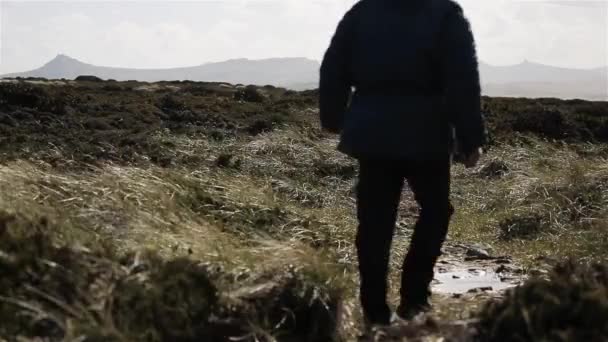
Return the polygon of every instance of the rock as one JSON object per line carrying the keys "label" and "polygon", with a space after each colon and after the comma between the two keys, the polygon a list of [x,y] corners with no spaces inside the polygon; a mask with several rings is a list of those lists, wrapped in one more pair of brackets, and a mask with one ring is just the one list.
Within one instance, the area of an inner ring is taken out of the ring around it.
{"label": "rock", "polygon": [[466,261],[475,260],[486,260],[495,259],[491,256],[490,256],[489,252],[484,249],[476,247],[469,247],[467,250],[465,255],[466,255],[465,259]]}
{"label": "rock", "polygon": [[542,269],[533,269],[528,272],[530,276],[537,277],[539,277],[547,275],[549,272],[549,271]]}
{"label": "rock", "polygon": [[496,268],[495,273],[504,273],[512,271],[507,267],[504,265],[500,265],[500,266]]}
{"label": "rock", "polygon": [[468,291],[467,293],[472,293],[472,294],[476,293],[489,292],[493,291],[493,287],[478,287],[480,288],[475,288]]}
{"label": "rock", "polygon": [[494,260],[494,263],[502,265],[507,264],[511,264],[512,262],[511,258],[507,257],[499,257]]}

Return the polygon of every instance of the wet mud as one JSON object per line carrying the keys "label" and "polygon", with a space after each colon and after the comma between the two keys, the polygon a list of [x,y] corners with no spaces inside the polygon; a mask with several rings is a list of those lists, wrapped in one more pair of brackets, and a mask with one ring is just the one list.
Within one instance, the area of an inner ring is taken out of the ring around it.
{"label": "wet mud", "polygon": [[477,246],[455,245],[449,245],[444,248],[444,254],[438,262],[435,271],[435,278],[432,284],[432,289],[434,293],[445,295],[488,292],[500,292],[521,284],[524,279],[522,269],[515,264],[509,257],[493,255],[485,249]]}

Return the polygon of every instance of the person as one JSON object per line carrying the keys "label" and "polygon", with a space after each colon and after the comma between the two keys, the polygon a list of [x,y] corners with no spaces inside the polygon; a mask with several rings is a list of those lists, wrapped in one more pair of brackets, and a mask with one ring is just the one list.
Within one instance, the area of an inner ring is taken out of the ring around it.
{"label": "person", "polygon": [[357,188],[357,214],[359,222],[356,239],[360,278],[360,298],[366,322],[373,325],[389,325],[393,315],[387,303],[387,276],[391,246],[403,184],[407,181],[420,207],[420,213],[403,266],[400,291],[401,301],[396,313],[406,320],[429,308],[429,287],[434,275],[433,268],[440,254],[453,210],[449,197],[452,159],[456,145],[466,167],[474,167],[480,158],[481,148],[486,142],[485,126],[481,111],[480,81],[474,39],[469,24],[460,6],[451,0],[360,0],[341,20],[326,52],[320,70],[319,104],[321,125],[327,131],[341,134],[338,150],[357,159],[360,167]]}

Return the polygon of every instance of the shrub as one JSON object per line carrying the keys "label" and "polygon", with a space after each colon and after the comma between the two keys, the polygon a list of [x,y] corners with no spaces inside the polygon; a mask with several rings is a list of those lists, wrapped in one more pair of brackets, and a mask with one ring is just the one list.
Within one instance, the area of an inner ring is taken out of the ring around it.
{"label": "shrub", "polygon": [[103,82],[103,79],[93,75],[80,75],[75,78],[75,81],[80,81],[97,82]]}
{"label": "shrub", "polygon": [[160,101],[157,106],[161,109],[166,110],[184,110],[186,107],[183,101],[172,95],[164,95],[160,100]]}
{"label": "shrub", "polygon": [[135,339],[143,339],[152,326],[161,341],[188,341],[209,340],[212,334],[210,318],[218,304],[218,291],[211,279],[206,267],[186,258],[164,261],[152,257],[147,265],[149,277],[143,281],[136,277],[127,278],[119,283],[115,290],[117,294],[113,302],[112,314],[119,330],[126,331],[143,332]]}
{"label": "shrub", "polygon": [[64,96],[55,96],[43,87],[24,83],[2,83],[0,86],[0,107],[13,106],[24,107],[52,113],[63,114],[65,111],[65,102],[68,98]]}
{"label": "shrub", "polygon": [[510,169],[507,163],[501,160],[493,159],[484,165],[479,169],[478,174],[483,177],[492,179],[497,178],[504,177],[510,170]]}
{"label": "shrub", "polygon": [[314,172],[317,176],[324,177],[336,177],[344,179],[351,179],[356,176],[357,172],[357,168],[355,164],[337,161],[333,160],[319,159],[314,161]]}
{"label": "shrub", "polygon": [[25,79],[29,81],[44,81],[42,82],[50,81],[46,78],[42,77],[26,77]]}
{"label": "shrub", "polygon": [[225,153],[223,153],[218,156],[215,162],[215,163],[218,167],[225,168],[231,168],[239,170],[241,168],[242,160],[238,158],[235,158],[233,154]]}
{"label": "shrub", "polygon": [[291,183],[287,181],[277,180],[273,180],[271,185],[273,190],[277,193],[283,195],[291,200],[295,201],[304,206],[315,208],[323,208],[324,198],[322,194],[321,194],[312,187],[302,186],[298,186]]}
{"label": "shrub", "polygon": [[523,285],[507,292],[506,296],[501,300],[488,302],[478,315],[479,319],[477,341],[608,341],[608,266],[601,264],[586,265],[569,261],[559,265],[552,271],[547,279],[533,278]]}
{"label": "shrub", "polygon": [[106,91],[122,91],[123,89],[120,85],[116,84],[114,84],[110,83],[103,86],[102,89]]}
{"label": "shrub", "polygon": [[153,252],[132,253],[119,257],[112,249],[98,247],[74,249],[55,245],[49,232],[62,230],[46,218],[32,219],[0,211],[0,336],[9,340],[31,340],[62,341],[75,336],[88,341],[227,341],[237,337],[251,336],[251,340],[266,339],[271,336],[300,341],[330,341],[336,336],[338,307],[340,303],[340,291],[329,287],[325,281],[304,270],[291,267],[281,267],[257,274],[252,271],[245,280],[236,281],[233,274],[213,265],[186,258],[164,259]]}
{"label": "shrub", "polygon": [[537,212],[525,212],[521,213],[517,213],[499,222],[499,238],[504,240],[521,239],[530,239],[538,236],[538,234],[549,229],[549,224],[541,214]]}
{"label": "shrub", "polygon": [[237,92],[234,96],[236,100],[244,101],[249,102],[260,103],[265,102],[268,98],[266,94],[255,86],[248,86],[243,89]]}
{"label": "shrub", "polygon": [[86,120],[83,124],[84,127],[91,130],[109,130],[113,129],[112,124],[108,123],[107,119],[97,117],[87,118]]}
{"label": "shrub", "polygon": [[249,134],[254,136],[263,133],[268,132],[273,130],[274,126],[272,121],[271,120],[263,119],[259,119],[250,124],[246,129],[246,130]]}
{"label": "shrub", "polygon": [[483,109],[486,115],[492,141],[510,139],[514,132],[527,133],[550,139],[569,141],[599,141],[604,142],[608,141],[608,118],[605,114],[608,110],[608,102],[596,102],[576,100],[566,101],[555,99],[492,98],[483,97]]}
{"label": "shrub", "polygon": [[565,184],[558,184],[550,186],[543,190],[545,196],[548,196],[550,209],[558,215],[563,222],[569,222],[579,226],[584,225],[587,219],[599,216],[606,206],[608,200],[606,196],[606,191],[608,188],[608,180],[598,175],[595,176],[587,174],[585,170],[575,164],[568,172]]}

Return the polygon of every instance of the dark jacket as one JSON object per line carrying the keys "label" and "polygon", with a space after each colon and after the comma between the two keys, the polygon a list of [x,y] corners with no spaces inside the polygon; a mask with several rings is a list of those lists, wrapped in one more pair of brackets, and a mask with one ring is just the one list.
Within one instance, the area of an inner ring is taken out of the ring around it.
{"label": "dark jacket", "polygon": [[465,154],[485,144],[485,131],[480,105],[480,83],[473,34],[460,6],[450,0],[361,0],[342,19],[326,53],[321,67],[320,84],[320,116],[323,129],[342,134],[339,150],[356,158],[429,159],[445,156],[450,149],[454,128],[457,143]]}

